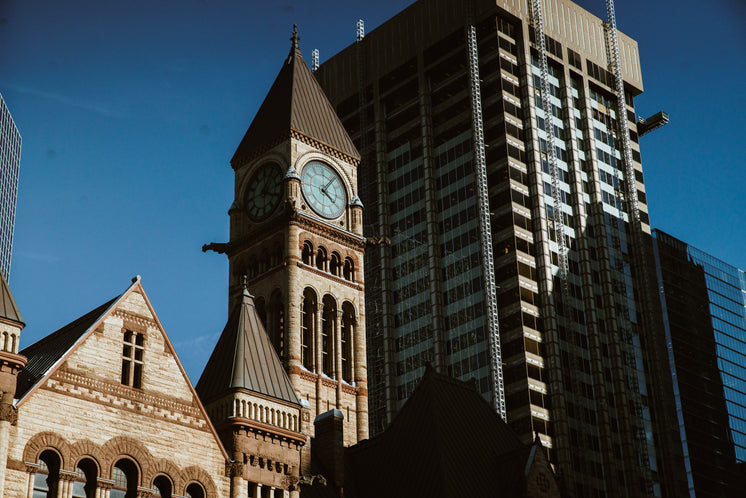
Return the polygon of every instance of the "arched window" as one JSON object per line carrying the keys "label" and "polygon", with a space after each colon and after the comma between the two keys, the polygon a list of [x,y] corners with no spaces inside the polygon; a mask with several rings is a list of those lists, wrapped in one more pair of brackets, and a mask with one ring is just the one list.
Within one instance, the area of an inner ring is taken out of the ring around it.
{"label": "arched window", "polygon": [[158,497],[165,498],[172,498],[172,485],[171,481],[167,476],[163,475],[159,475],[154,479],[153,484],[153,494]]}
{"label": "arched window", "polygon": [[307,265],[312,265],[313,263],[312,261],[314,252],[313,245],[309,241],[305,241],[303,245],[302,254],[302,262]]}
{"label": "arched window", "polygon": [[200,484],[196,483],[192,483],[187,486],[186,493],[186,498],[204,498],[205,494],[204,490]]}
{"label": "arched window", "polygon": [[345,258],[343,273],[344,279],[351,281],[355,281],[354,268],[354,264],[351,258],[347,257],[349,258]]}
{"label": "arched window", "polygon": [[352,362],[353,340],[353,330],[355,319],[355,313],[354,309],[350,303],[346,302],[343,306],[341,340],[341,359],[342,369],[341,378],[348,382],[352,382]]}
{"label": "arched window", "polygon": [[331,274],[340,277],[341,275],[341,270],[342,266],[341,259],[340,255],[336,252],[332,252],[329,265],[329,270]]}
{"label": "arched window", "polygon": [[262,253],[262,255],[260,265],[260,270],[262,273],[267,271],[272,267],[271,262],[271,258],[269,252],[265,249]]}
{"label": "arched window", "polygon": [[284,340],[285,313],[284,304],[282,299],[282,295],[279,290],[275,290],[270,297],[267,325],[267,331],[280,359],[284,362],[286,354]]}
{"label": "arched window", "polygon": [[59,457],[54,451],[46,450],[40,456],[38,462],[38,469],[34,477],[33,498],[56,498],[58,494],[59,473],[61,462]]}
{"label": "arched window", "polygon": [[326,268],[326,257],[327,255],[325,247],[319,247],[316,254],[316,268],[324,272]]}
{"label": "arched window", "polygon": [[311,289],[306,289],[304,293],[301,322],[301,361],[303,366],[309,370],[313,370],[315,365],[314,356],[314,340],[316,310],[317,308],[315,295]]}
{"label": "arched window", "polygon": [[321,338],[322,371],[330,376],[334,373],[335,343],[336,315],[336,301],[330,296],[326,294],[323,299]]}
{"label": "arched window", "polygon": [[72,498],[95,498],[96,494],[98,472],[96,464],[91,459],[83,459],[78,464],[76,470],[77,477],[73,485]]}
{"label": "arched window", "polygon": [[110,492],[110,498],[137,498],[138,474],[138,470],[135,464],[131,460],[125,459],[120,459],[115,465],[112,472],[112,478],[114,484]]}
{"label": "arched window", "polygon": [[255,278],[259,273],[259,262],[255,256],[251,256],[248,261],[247,270],[248,278],[251,279]]}

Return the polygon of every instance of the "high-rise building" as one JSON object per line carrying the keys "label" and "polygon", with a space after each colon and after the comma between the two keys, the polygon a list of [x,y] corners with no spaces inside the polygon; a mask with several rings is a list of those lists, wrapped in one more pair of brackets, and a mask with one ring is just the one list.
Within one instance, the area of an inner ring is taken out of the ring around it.
{"label": "high-rise building", "polygon": [[20,163],[21,145],[21,136],[0,93],[0,271],[8,280],[10,272],[18,183]]}
{"label": "high-rise building", "polygon": [[649,265],[645,256],[650,233],[633,98],[643,91],[637,43],[616,30],[612,3],[608,23],[569,1],[503,0],[492,1],[420,0],[365,36],[360,29],[357,41],[321,65],[316,74],[361,154],[359,181],[365,211],[364,234],[368,239],[365,266],[371,433],[378,433],[390,423],[429,364],[460,379],[475,378],[482,393],[527,442],[537,433],[559,471],[565,491],[574,496],[657,496],[662,494],[653,433],[647,365],[643,354],[647,331],[644,277]]}
{"label": "high-rise building", "polygon": [[737,474],[737,462],[746,462],[746,343],[746,273],[659,230],[654,230],[654,242],[657,276],[662,313],[662,328],[665,334],[668,364],[664,366],[671,377],[671,388],[676,408],[675,426],[679,437],[678,465],[685,475],[690,496],[730,496]]}

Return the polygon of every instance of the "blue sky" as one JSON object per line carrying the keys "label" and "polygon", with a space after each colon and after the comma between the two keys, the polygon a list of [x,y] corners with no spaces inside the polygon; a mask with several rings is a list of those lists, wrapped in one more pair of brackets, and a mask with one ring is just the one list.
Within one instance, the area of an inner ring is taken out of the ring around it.
{"label": "blue sky", "polygon": [[[287,55],[292,25],[297,22],[306,61],[317,47],[323,60],[355,41],[355,21],[365,19],[367,32],[408,5],[411,0],[340,1],[116,0],[0,0],[0,90],[23,137],[21,172],[10,285],[27,323],[21,340],[24,347],[122,292],[138,273],[192,381],[196,382],[227,317],[227,261],[224,256],[200,252],[203,243],[228,241],[228,208],[232,201],[233,176],[229,161]],[[739,0],[714,0],[703,10],[701,1],[617,2],[618,28],[639,41],[645,91],[636,101],[638,113],[646,116],[663,109],[671,115],[671,124],[640,139],[652,225],[740,268],[746,268],[746,161],[742,152],[746,126],[746,64],[743,54],[746,47],[746,6]],[[578,2],[599,17],[606,15],[603,0]]]}

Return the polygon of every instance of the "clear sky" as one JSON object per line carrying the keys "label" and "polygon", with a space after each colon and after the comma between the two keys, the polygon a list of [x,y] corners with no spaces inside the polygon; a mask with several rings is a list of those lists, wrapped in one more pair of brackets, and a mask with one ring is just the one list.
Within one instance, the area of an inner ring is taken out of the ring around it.
{"label": "clear sky", "polygon": [[[355,41],[355,22],[362,17],[368,31],[410,4],[412,0],[307,0],[303,1],[213,0],[0,0],[0,90],[23,137],[21,171],[10,285],[27,324],[21,342],[24,347],[122,292],[138,274],[192,381],[196,382],[227,318],[227,260],[224,255],[200,252],[203,243],[228,241],[228,209],[233,199],[233,176],[229,161],[288,53],[293,23],[298,23],[304,57],[310,62],[312,49],[319,48],[322,61]],[[645,91],[636,101],[637,112],[645,117],[663,109],[671,115],[671,124],[640,139],[651,224],[742,269],[746,269],[746,162],[743,145],[746,137],[746,6],[742,0],[617,1],[618,28],[639,42]],[[604,0],[580,0],[581,5],[603,19],[605,12]]]}

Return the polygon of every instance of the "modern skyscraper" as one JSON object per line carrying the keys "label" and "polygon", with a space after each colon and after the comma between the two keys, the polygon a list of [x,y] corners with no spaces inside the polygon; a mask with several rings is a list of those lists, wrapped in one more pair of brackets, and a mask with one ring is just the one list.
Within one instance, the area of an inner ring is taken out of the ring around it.
{"label": "modern skyscraper", "polygon": [[21,145],[21,136],[0,93],[0,271],[8,280],[10,272],[18,183],[20,163]]}
{"label": "modern skyscraper", "polygon": [[654,230],[654,241],[657,276],[662,312],[662,327],[665,333],[668,356],[667,372],[671,375],[671,389],[675,400],[680,460],[677,464],[684,470],[690,496],[728,496],[737,474],[736,463],[746,461],[746,273],[659,230]]}
{"label": "modern skyscraper", "polygon": [[650,233],[633,100],[643,89],[636,41],[616,31],[612,5],[608,24],[569,1],[503,0],[492,1],[420,0],[321,65],[316,74],[362,155],[359,176],[365,212],[364,233],[368,239],[365,266],[371,432],[379,431],[390,423],[428,364],[462,379],[475,378],[481,391],[527,441],[536,434],[550,451],[566,492],[576,496],[657,496],[661,494],[649,403],[647,364],[643,355],[647,326],[644,295],[646,270],[645,245]]}

